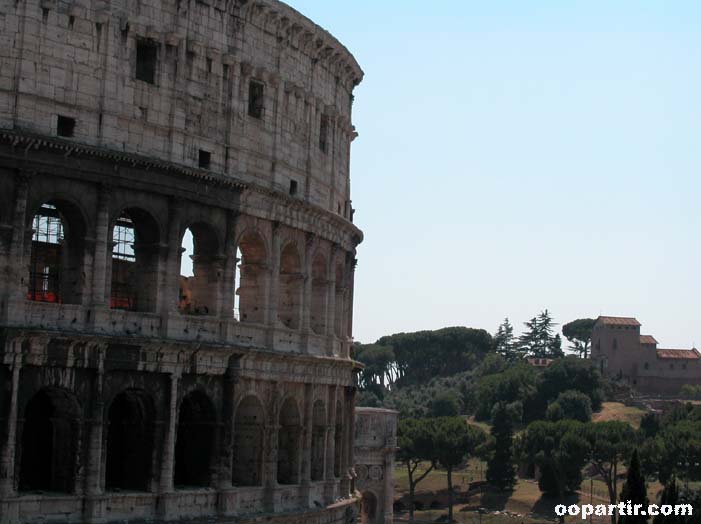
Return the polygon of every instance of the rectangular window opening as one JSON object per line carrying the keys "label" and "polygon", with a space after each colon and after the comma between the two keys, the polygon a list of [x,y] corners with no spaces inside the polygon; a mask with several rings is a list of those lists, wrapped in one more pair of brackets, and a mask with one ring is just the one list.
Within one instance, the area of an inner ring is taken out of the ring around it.
{"label": "rectangular window opening", "polygon": [[329,120],[328,116],[322,114],[321,120],[319,140],[319,146],[322,152],[327,153],[328,149]]}
{"label": "rectangular window opening", "polygon": [[207,151],[203,150],[199,150],[199,167],[203,169],[210,169],[211,163],[211,153]]}
{"label": "rectangular window opening", "polygon": [[249,116],[259,119],[262,119],[264,112],[264,84],[258,81],[252,80],[249,86],[249,95],[248,112]]}
{"label": "rectangular window opening", "polygon": [[150,40],[137,40],[137,46],[136,69],[136,79],[146,82],[150,84],[155,84],[158,49],[158,44]]}
{"label": "rectangular window opening", "polygon": [[61,137],[73,137],[74,135],[76,120],[73,118],[61,115],[57,115],[57,135]]}
{"label": "rectangular window opening", "polygon": [[297,195],[298,189],[298,182],[294,180],[291,180],[290,183],[289,193],[292,197],[293,196]]}

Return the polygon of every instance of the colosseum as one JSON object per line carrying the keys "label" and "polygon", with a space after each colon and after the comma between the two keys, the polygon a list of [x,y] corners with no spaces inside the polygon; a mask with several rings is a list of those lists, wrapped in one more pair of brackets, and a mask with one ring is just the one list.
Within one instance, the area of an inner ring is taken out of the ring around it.
{"label": "colosseum", "polygon": [[356,249],[363,235],[353,224],[349,176],[350,145],[356,134],[351,122],[354,89],[364,75],[352,55],[331,34],[277,0],[0,0],[0,329],[0,523],[208,520],[308,524],[357,522],[360,505],[353,485],[354,363],[351,352],[353,287]]}

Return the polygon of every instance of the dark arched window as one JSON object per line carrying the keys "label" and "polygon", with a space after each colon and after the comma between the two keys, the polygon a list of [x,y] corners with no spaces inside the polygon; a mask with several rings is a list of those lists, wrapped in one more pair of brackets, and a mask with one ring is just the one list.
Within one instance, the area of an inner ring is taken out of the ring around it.
{"label": "dark arched window", "polygon": [[320,399],[314,403],[313,409],[312,426],[311,459],[311,480],[316,481],[323,480],[324,476],[325,463],[326,423],[326,413],[324,404]]}
{"label": "dark arched window", "polygon": [[280,285],[279,290],[278,315],[278,320],[285,326],[291,329],[299,329],[300,325],[302,293],[303,291],[303,276],[301,270],[301,262],[295,243],[288,243],[283,249],[281,253],[279,281]]}
{"label": "dark arched window", "polygon": [[218,240],[214,231],[207,225],[197,223],[187,229],[183,237],[182,247],[180,279],[180,292],[179,309],[182,313],[194,315],[215,315],[219,291],[219,283],[223,274],[223,258],[219,254]]}
{"label": "dark arched window", "polygon": [[71,393],[57,388],[46,388],[35,395],[26,406],[23,419],[19,452],[21,456],[19,482],[19,491],[43,491],[65,493],[73,493],[75,481],[76,461],[78,449],[80,421],[80,409],[76,399]]}
{"label": "dark arched window", "polygon": [[210,400],[204,393],[196,391],[185,396],[180,405],[175,453],[174,486],[196,486],[205,487],[210,485],[212,472],[211,468],[212,464],[216,426],[215,410]]}
{"label": "dark arched window", "polygon": [[124,211],[116,221],[112,229],[112,247],[111,297],[110,302],[111,308],[147,312],[155,311],[158,281],[159,233],[156,223],[148,213],[138,209],[130,209]]}
{"label": "dark arched window", "polygon": [[27,299],[32,301],[77,304],[81,303],[84,284],[83,259],[86,232],[84,219],[76,206],[64,201],[51,201],[40,206],[32,220],[32,240],[29,267],[29,280],[27,284]]}
{"label": "dark arched window", "polygon": [[334,436],[334,477],[339,478],[341,475],[341,464],[343,453],[344,434],[343,427],[344,429],[343,406],[339,400],[336,407],[336,420]]}
{"label": "dark arched window", "polygon": [[154,425],[153,406],[151,400],[145,392],[134,390],[128,390],[116,396],[109,408],[106,449],[106,489],[111,490],[122,490],[149,491],[150,485],[153,438]]}
{"label": "dark arched window", "polygon": [[327,316],[328,287],[327,268],[327,261],[323,255],[315,255],[312,265],[312,285],[311,308],[311,326],[313,331],[318,334],[326,334]]}
{"label": "dark arched window", "polygon": [[238,486],[260,486],[262,482],[262,459],[264,436],[264,416],[262,407],[258,399],[253,396],[247,396],[239,405],[236,411],[234,427],[235,436],[234,441],[234,450],[233,485]]}
{"label": "dark arched window", "polygon": [[287,398],[281,409],[279,418],[278,449],[277,482],[282,485],[291,484],[297,484],[299,481],[299,476],[301,444],[301,425],[299,412],[297,404],[293,398]]}

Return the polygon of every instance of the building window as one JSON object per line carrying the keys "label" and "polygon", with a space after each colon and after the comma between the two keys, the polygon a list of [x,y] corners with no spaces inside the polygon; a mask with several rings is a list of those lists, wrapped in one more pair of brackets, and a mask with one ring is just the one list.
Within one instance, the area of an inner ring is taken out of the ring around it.
{"label": "building window", "polygon": [[298,185],[297,181],[293,180],[290,181],[289,193],[291,196],[295,196],[297,193],[298,189]]}
{"label": "building window", "polygon": [[73,118],[61,115],[57,115],[57,135],[60,137],[73,137],[75,128],[76,120]]}
{"label": "building window", "polygon": [[650,363],[646,362],[644,364],[644,369],[647,370],[649,369],[649,364]]}
{"label": "building window", "polygon": [[673,370],[674,368],[674,364],[672,363],[670,363],[670,370]]}
{"label": "building window", "polygon": [[249,93],[248,112],[249,116],[259,119],[262,119],[264,112],[264,84],[258,81],[251,80],[249,87]]}
{"label": "building window", "polygon": [[154,42],[150,40],[137,40],[137,46],[136,69],[136,79],[152,84],[155,84],[156,67],[157,63],[158,45]]}
{"label": "building window", "polygon": [[618,349],[618,345],[617,340],[618,339],[614,338],[612,344],[612,349],[614,350]]}
{"label": "building window", "polygon": [[200,168],[209,170],[211,165],[211,153],[207,151],[203,150],[199,150],[199,158],[198,160]]}
{"label": "building window", "polygon": [[322,152],[327,153],[328,151],[328,146],[329,124],[329,117],[325,115],[322,115],[321,120],[319,140],[319,146]]}

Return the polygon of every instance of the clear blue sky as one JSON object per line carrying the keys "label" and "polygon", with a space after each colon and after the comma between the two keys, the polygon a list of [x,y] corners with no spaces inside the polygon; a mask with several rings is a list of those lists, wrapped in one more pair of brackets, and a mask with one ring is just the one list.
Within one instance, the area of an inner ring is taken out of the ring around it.
{"label": "clear blue sky", "polygon": [[356,222],[365,232],[356,275],[355,338],[366,343],[388,333],[464,325],[494,330],[507,315],[517,327],[547,306],[559,322],[600,314],[636,316],[664,347],[701,346],[701,195],[699,143],[701,136],[701,3],[689,1],[545,1],[289,0],[289,4],[337,36],[354,54],[367,74],[364,83],[357,89],[354,122],[360,134],[352,149],[352,180]]}

